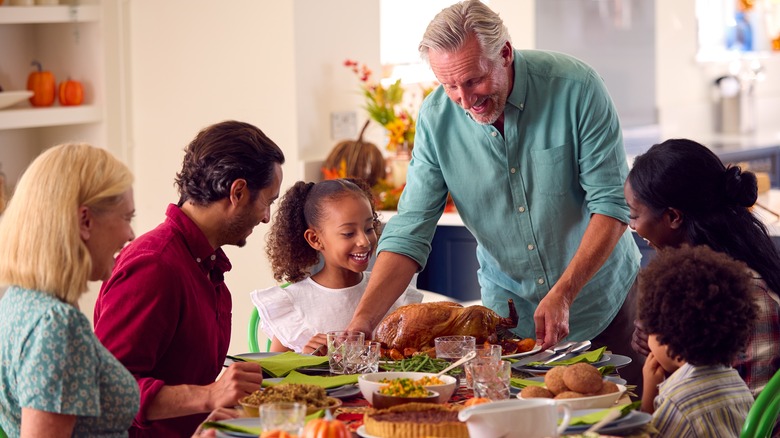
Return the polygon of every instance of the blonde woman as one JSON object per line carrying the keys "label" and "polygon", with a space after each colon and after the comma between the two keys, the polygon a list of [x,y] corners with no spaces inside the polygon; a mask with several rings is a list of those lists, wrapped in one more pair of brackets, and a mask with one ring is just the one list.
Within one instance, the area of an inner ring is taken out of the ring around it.
{"label": "blonde woman", "polygon": [[9,436],[69,437],[74,436],[125,437],[139,406],[139,392],[135,379],[95,337],[90,322],[78,308],[78,300],[87,290],[87,282],[107,279],[113,268],[115,253],[134,237],[130,223],[134,213],[131,171],[107,151],[85,144],[63,144],[47,150],[34,161],[22,177],[0,224],[0,284],[9,286],[0,303],[0,425]]}

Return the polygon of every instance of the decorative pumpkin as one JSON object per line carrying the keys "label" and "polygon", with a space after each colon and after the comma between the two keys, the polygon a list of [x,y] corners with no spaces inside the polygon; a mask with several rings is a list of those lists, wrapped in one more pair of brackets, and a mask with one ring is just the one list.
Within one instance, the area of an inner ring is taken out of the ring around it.
{"label": "decorative pumpkin", "polygon": [[341,177],[362,178],[372,187],[386,177],[385,159],[378,147],[372,143],[363,141],[363,135],[369,123],[367,120],[356,141],[348,140],[338,143],[329,154],[323,165],[323,172],[328,179]]}
{"label": "decorative pumpkin", "polygon": [[304,428],[302,438],[351,438],[352,435],[345,423],[334,419],[323,418],[309,421]]}
{"label": "decorative pumpkin", "polygon": [[259,438],[297,438],[297,436],[289,433],[283,430],[274,429],[269,431],[262,432]]}
{"label": "decorative pumpkin", "polygon": [[45,107],[50,106],[54,103],[55,97],[56,84],[55,79],[52,73],[48,71],[43,71],[41,64],[37,61],[33,61],[32,65],[36,67],[36,71],[29,74],[26,88],[34,93],[29,99],[32,106],[39,107]]}
{"label": "decorative pumpkin", "polygon": [[59,101],[62,106],[73,106],[80,105],[83,101],[83,85],[78,81],[69,79],[60,83],[59,88]]}

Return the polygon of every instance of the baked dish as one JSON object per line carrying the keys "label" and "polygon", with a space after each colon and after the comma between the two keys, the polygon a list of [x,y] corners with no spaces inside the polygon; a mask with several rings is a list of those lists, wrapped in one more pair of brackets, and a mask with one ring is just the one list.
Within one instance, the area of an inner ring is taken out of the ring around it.
{"label": "baked dish", "polygon": [[438,404],[418,403],[408,403],[381,410],[371,409],[364,414],[364,425],[367,433],[374,436],[380,436],[384,438],[400,438],[437,437],[468,438],[469,436],[466,424],[458,420],[459,407]]}

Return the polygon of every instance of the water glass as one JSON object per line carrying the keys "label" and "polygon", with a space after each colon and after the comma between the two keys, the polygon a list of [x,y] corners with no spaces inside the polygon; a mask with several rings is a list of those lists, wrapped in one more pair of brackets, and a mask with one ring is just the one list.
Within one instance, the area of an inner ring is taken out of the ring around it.
{"label": "water glass", "polygon": [[380,351],[381,343],[372,341],[366,341],[362,344],[349,344],[346,357],[345,370],[344,374],[358,374],[375,373],[379,371],[379,365]]}
{"label": "water glass", "polygon": [[260,425],[263,431],[281,430],[291,434],[301,435],[303,431],[307,409],[307,404],[291,402],[272,402],[261,404],[259,408]]}
{"label": "water glass", "polygon": [[331,374],[346,374],[345,367],[346,363],[345,359],[348,349],[356,345],[362,346],[365,341],[365,333],[356,331],[331,331],[327,333],[327,355]]}
{"label": "water glass", "polygon": [[494,401],[508,399],[510,394],[511,363],[503,360],[499,362],[475,363],[468,363],[473,380],[474,397],[487,398]]}
{"label": "water glass", "polygon": [[[476,340],[474,336],[443,336],[435,338],[435,345],[436,357],[444,359],[450,362],[454,362],[460,359],[468,353],[475,350]],[[450,374],[458,374],[454,377],[458,377],[464,373],[463,367],[459,366]]]}
{"label": "water glass", "polygon": [[466,384],[468,388],[473,388],[473,378],[470,366],[470,364],[497,363],[501,360],[502,348],[500,345],[490,344],[481,344],[475,346],[476,357],[464,365],[464,368],[466,380]]}

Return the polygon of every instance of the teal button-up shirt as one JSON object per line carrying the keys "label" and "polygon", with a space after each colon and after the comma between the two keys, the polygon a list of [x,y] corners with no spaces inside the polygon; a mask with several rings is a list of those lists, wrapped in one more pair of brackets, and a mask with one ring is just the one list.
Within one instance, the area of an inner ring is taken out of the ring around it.
{"label": "teal button-up shirt", "polygon": [[[416,129],[415,145],[397,215],[391,218],[383,231],[378,250],[404,254],[424,267],[431,248],[430,244],[449,191],[465,225],[477,239],[478,274],[483,304],[507,316],[507,299],[512,298],[521,317],[516,334],[535,338],[533,315],[537,305],[559,278],[576,252],[592,214],[603,214],[627,223],[630,215],[622,192],[628,169],[618,116],[602,80],[593,69],[576,59],[559,53],[514,50],[514,85],[504,112],[504,136],[494,126],[478,124],[439,87],[423,103]],[[638,271],[640,254],[628,229],[606,262],[577,296],[570,310],[570,338],[591,339],[605,329],[619,309]]]}

